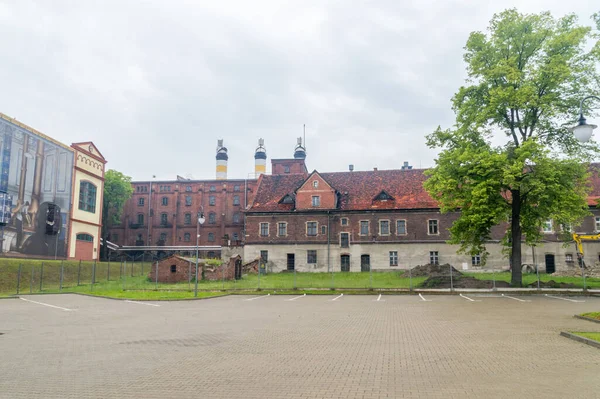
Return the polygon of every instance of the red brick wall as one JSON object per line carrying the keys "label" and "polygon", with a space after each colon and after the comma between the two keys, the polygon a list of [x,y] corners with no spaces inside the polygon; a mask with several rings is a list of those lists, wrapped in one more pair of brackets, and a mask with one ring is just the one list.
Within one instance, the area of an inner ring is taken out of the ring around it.
{"label": "red brick wall", "polygon": [[[272,175],[283,174],[306,174],[307,171],[304,159],[272,159]],[[286,166],[290,168],[289,173],[285,173]]]}
{"label": "red brick wall", "polygon": [[[158,281],[162,283],[166,283],[187,282],[190,274],[190,264],[187,260],[173,256],[158,262]],[[153,262],[151,269],[148,276],[154,282],[156,278],[156,272],[157,262]],[[195,275],[195,264],[191,264],[191,273],[192,279]],[[176,273],[171,272],[171,266],[176,265]]]}
{"label": "red brick wall", "polygon": [[[301,188],[296,193],[296,210],[311,209],[334,209],[336,205],[336,198],[335,191],[330,186],[322,177],[315,173],[311,176],[309,178]],[[320,197],[320,206],[316,207],[312,205],[312,196],[316,196]],[[314,182],[317,182],[317,188],[314,187]]]}

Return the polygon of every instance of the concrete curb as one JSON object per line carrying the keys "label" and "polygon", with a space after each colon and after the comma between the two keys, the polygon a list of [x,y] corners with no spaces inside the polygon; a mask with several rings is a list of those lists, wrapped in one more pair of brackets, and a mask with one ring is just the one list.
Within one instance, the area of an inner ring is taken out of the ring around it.
{"label": "concrete curb", "polygon": [[567,338],[574,340],[578,342],[586,344],[597,348],[600,349],[600,342],[599,342],[583,337],[567,332],[561,332],[560,335]]}
{"label": "concrete curb", "polygon": [[584,316],[579,315],[575,315],[574,317],[580,319],[589,321],[597,323],[600,323],[600,320]]}

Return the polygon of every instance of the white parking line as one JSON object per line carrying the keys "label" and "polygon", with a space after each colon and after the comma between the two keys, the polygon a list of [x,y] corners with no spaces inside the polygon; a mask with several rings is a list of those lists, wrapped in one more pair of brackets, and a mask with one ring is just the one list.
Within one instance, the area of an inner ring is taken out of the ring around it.
{"label": "white parking line", "polygon": [[426,300],[420,292],[419,294],[420,298],[424,301],[432,301],[430,300]]}
{"label": "white parking line", "polygon": [[468,297],[462,294],[460,294],[460,297],[464,298],[472,302],[479,302],[482,300],[475,300]]}
{"label": "white parking line", "polygon": [[380,302],[384,302],[386,300],[381,300],[382,294],[379,294],[379,295],[376,301]]}
{"label": "white parking line", "polygon": [[586,302],[584,301],[576,300],[565,298],[553,296],[546,294],[544,295],[547,297],[557,299],[573,302],[580,303]]}
{"label": "white parking line", "polygon": [[502,297],[504,297],[515,300],[522,302],[532,302],[529,300],[525,300],[518,298],[510,296],[503,294],[502,293]]}
{"label": "white parking line", "polygon": [[62,307],[36,301],[30,300],[20,297],[20,299],[25,301],[41,305],[54,308],[60,309],[66,311],[74,311],[74,309],[70,309]]}
{"label": "white parking line", "polygon": [[160,305],[156,304],[142,302],[129,300],[125,300],[124,302],[132,303],[137,304],[145,305],[149,306],[160,307]]}
{"label": "white parking line", "polygon": [[340,298],[343,297],[344,294],[343,293],[338,296],[332,299],[331,300],[331,301],[335,301]]}
{"label": "white parking line", "polygon": [[270,294],[266,294],[268,295],[264,295],[252,298],[247,299],[243,299],[246,301],[250,301],[266,297],[270,296]]}
{"label": "white parking line", "polygon": [[290,299],[286,299],[286,301],[293,301],[295,300],[306,296],[306,294],[303,294],[303,295],[295,297]]}

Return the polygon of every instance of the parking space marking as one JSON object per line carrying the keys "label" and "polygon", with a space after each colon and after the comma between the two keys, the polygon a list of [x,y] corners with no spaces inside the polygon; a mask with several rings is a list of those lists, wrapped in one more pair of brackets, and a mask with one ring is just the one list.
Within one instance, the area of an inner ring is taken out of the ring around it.
{"label": "parking space marking", "polygon": [[62,307],[49,304],[41,302],[30,300],[20,297],[20,299],[25,301],[41,305],[58,309],[66,311],[74,311],[74,309],[70,309]]}
{"label": "parking space marking", "polygon": [[523,302],[532,302],[529,300],[525,300],[518,298],[510,296],[503,294],[502,293],[502,297],[504,297],[518,301]]}
{"label": "parking space marking", "polygon": [[460,294],[460,298],[461,297],[468,300],[472,302],[481,302],[481,300],[475,300],[466,296],[462,294]]}
{"label": "parking space marking", "polygon": [[264,295],[252,298],[247,299],[243,299],[246,301],[250,301],[266,297],[270,296],[270,294],[265,294],[267,295]]}
{"label": "parking space marking", "polygon": [[286,299],[286,301],[293,301],[295,300],[306,296],[306,292],[305,294],[289,299]]}
{"label": "parking space marking", "polygon": [[343,297],[344,294],[343,293],[338,296],[332,299],[331,300],[331,301],[335,301],[340,298]]}
{"label": "parking space marking", "polygon": [[386,301],[381,299],[382,295],[383,294],[379,294],[378,298],[374,301],[381,302],[383,302]]}
{"label": "parking space marking", "polygon": [[565,298],[554,296],[546,294],[544,295],[547,297],[557,299],[573,302],[580,303],[586,302],[584,301],[576,300]]}
{"label": "parking space marking", "polygon": [[142,302],[129,300],[125,300],[125,302],[137,304],[145,305],[149,306],[160,307],[160,305],[156,304]]}
{"label": "parking space marking", "polygon": [[421,293],[419,293],[420,298],[424,301],[432,301],[430,300],[425,299]]}

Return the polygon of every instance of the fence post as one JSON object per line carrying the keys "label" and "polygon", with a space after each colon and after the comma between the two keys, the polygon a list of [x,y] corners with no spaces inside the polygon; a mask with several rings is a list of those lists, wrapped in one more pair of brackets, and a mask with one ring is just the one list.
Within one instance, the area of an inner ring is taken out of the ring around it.
{"label": "fence post", "polygon": [[32,264],[31,272],[30,285],[30,294],[32,294],[33,281],[34,273],[34,265]]}
{"label": "fence post", "polygon": [[260,290],[260,282],[261,268],[262,258],[260,262],[259,260],[258,269],[258,285],[257,290]]}
{"label": "fence post", "polygon": [[369,269],[370,285],[370,290],[374,289],[373,288],[372,275],[372,267],[369,263]]}
{"label": "fence post", "polygon": [[334,271],[332,266],[331,269],[331,289],[333,290],[335,289],[334,276]]}
{"label": "fence post", "polygon": [[583,281],[583,290],[585,293],[586,289],[586,282],[585,269],[585,265],[582,261],[581,265],[581,269]]}
{"label": "fence post", "polygon": [[123,271],[123,261],[121,258],[120,265],[120,275],[119,279],[122,279]]}
{"label": "fence post", "polygon": [[144,274],[144,258],[142,257],[141,272],[141,276],[145,275]]}
{"label": "fence post", "polygon": [[413,292],[412,291],[413,289],[412,282],[412,269],[410,263],[409,264],[409,291]]}
{"label": "fence post", "polygon": [[22,266],[20,263],[19,265],[17,279],[17,287],[16,292],[17,296],[19,294],[20,286],[21,272]]}
{"label": "fence post", "polygon": [[77,286],[81,285],[80,284],[81,268],[81,262],[82,262],[80,258],[78,269]]}
{"label": "fence post", "polygon": [[43,261],[41,265],[40,280],[40,287],[39,289],[41,293],[42,291],[43,277],[43,273],[44,263]]}
{"label": "fence post", "polygon": [[192,291],[191,290],[191,266],[192,264],[189,260],[188,263],[188,290]]}
{"label": "fence post", "polygon": [[[155,264],[155,289],[158,290],[158,259]],[[196,281],[197,279],[197,272],[196,274]]]}
{"label": "fence post", "polygon": [[297,288],[296,272],[296,268],[294,264],[294,270],[293,289],[296,290]]}
{"label": "fence post", "polygon": [[107,282],[110,281],[110,260],[108,260],[107,273]]}
{"label": "fence post", "polygon": [[222,270],[222,287],[223,291],[225,289],[224,287],[225,271],[225,265],[224,262],[221,266]]}
{"label": "fence post", "polygon": [[452,270],[453,268],[451,264],[449,265],[450,267],[450,283],[451,287],[450,288],[452,293],[453,289],[453,270]]}
{"label": "fence post", "polygon": [[125,258],[124,263],[122,281],[122,289],[124,292],[125,288],[125,284],[127,272],[126,268],[126,264],[127,262]]}
{"label": "fence post", "polygon": [[134,270],[135,260],[135,256],[133,260],[131,263],[131,277],[134,277]]}
{"label": "fence post", "polygon": [[492,273],[493,275],[493,285],[492,290],[495,291],[496,291],[496,278],[495,273],[496,275],[496,270],[494,269]]}
{"label": "fence post", "polygon": [[62,260],[61,263],[60,271],[59,282],[59,292],[62,291],[63,279],[64,268],[63,270],[64,263],[64,260]]}
{"label": "fence post", "polygon": [[537,279],[537,290],[540,291],[540,282],[539,269],[537,263],[535,264]]}
{"label": "fence post", "polygon": [[95,282],[96,266],[96,262],[95,260],[92,266],[92,276],[91,291],[93,291]]}

